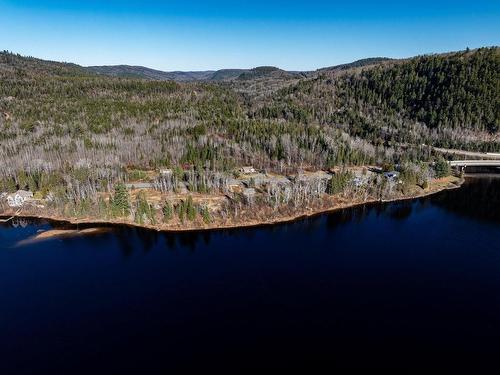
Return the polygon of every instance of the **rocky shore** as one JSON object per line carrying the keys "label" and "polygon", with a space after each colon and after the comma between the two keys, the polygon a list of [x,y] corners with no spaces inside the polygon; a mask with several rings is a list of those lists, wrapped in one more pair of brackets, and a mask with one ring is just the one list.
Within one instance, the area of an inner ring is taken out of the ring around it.
{"label": "rocky shore", "polygon": [[102,226],[119,225],[133,226],[152,230],[170,232],[181,232],[226,229],[271,225],[298,220],[309,217],[365,204],[380,202],[388,202],[415,199],[438,193],[445,190],[458,188],[464,182],[463,178],[450,176],[445,178],[432,180],[427,188],[419,191],[413,191],[407,195],[401,194],[389,199],[377,199],[373,198],[361,199],[348,199],[340,197],[327,197],[317,206],[309,207],[290,213],[284,213],[276,212],[272,213],[264,212],[256,218],[245,220],[245,211],[237,219],[215,220],[211,223],[187,222],[181,224],[159,223],[155,225],[145,224],[139,224],[126,219],[110,220],[97,220],[93,218],[80,218],[64,217],[53,215],[44,215],[24,213],[5,213],[4,216],[44,219],[74,225],[86,225],[87,229],[58,229],[42,232],[36,235],[32,240],[39,240],[65,236],[82,235],[101,232]]}

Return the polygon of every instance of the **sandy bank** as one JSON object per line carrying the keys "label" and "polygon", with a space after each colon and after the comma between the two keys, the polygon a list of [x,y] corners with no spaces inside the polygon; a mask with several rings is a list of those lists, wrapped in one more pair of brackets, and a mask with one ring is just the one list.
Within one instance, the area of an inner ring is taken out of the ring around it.
{"label": "sandy bank", "polygon": [[53,229],[45,231],[40,232],[33,236],[24,240],[18,242],[17,245],[18,246],[26,245],[40,241],[56,238],[64,238],[83,235],[98,234],[106,232],[112,229],[111,228],[99,227],[94,228],[88,228],[80,230],[76,229]]}

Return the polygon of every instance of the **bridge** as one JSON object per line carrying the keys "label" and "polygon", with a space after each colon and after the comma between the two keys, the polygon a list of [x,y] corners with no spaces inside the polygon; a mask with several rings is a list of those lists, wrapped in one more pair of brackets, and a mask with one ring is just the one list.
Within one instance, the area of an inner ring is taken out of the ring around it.
{"label": "bridge", "polygon": [[[437,147],[429,146],[434,150],[441,153],[445,154],[456,155],[467,157],[473,157],[477,159],[463,160],[453,160],[448,162],[451,167],[455,167],[461,169],[462,171],[467,167],[487,167],[500,168],[500,153],[488,152],[477,152],[454,149],[439,148]],[[424,143],[423,146],[427,146]]]}
{"label": "bridge", "polygon": [[432,149],[436,151],[441,153],[455,155],[459,155],[467,157],[472,157],[476,159],[477,160],[482,159],[480,160],[487,159],[495,159],[500,160],[500,153],[488,152],[478,152],[462,150],[454,149],[449,149],[441,148],[430,146]]}
{"label": "bridge", "polygon": [[500,169],[500,160],[454,160],[456,161],[451,161],[449,162],[450,166],[455,167],[459,167],[463,168],[468,167],[499,167]]}

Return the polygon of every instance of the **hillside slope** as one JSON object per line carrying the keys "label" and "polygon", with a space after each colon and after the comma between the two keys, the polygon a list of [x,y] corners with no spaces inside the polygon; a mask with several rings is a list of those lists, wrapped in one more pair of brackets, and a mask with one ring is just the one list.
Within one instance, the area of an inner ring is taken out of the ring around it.
{"label": "hillside slope", "polygon": [[334,66],[322,68],[317,70],[317,72],[337,71],[348,70],[348,69],[364,67],[372,65],[377,65],[389,61],[394,60],[389,58],[383,57],[375,57],[373,58],[367,58],[354,61],[354,62],[342,64]]}
{"label": "hillside slope", "polygon": [[389,61],[360,68],[347,69],[341,76],[331,69],[312,79],[303,80],[283,89],[263,102],[253,104],[249,115],[259,118],[282,118],[306,123],[314,121],[331,126],[339,126],[351,134],[365,138],[376,144],[403,143],[426,143],[483,150],[499,150],[500,112],[500,48],[494,47],[448,54],[424,56],[403,60]]}
{"label": "hillside slope", "polygon": [[24,56],[6,51],[0,51],[0,72],[7,75],[12,74],[31,76],[83,76],[91,74],[84,68],[76,64],[44,60],[29,56]]}
{"label": "hillside slope", "polygon": [[170,80],[178,82],[201,81],[228,81],[237,79],[244,80],[249,80],[263,78],[294,78],[300,74],[288,72],[274,67],[258,67],[251,69],[225,69],[214,71],[178,71],[168,72],[156,70],[140,66],[115,65],[113,66],[91,66],[83,69],[96,74],[112,77],[129,78],[155,80]]}
{"label": "hillside slope", "polygon": [[[187,211],[187,194],[208,194],[211,198],[197,208],[204,214],[214,195],[225,200],[219,211],[221,220],[240,215],[243,208],[255,213],[254,204],[266,208],[264,216],[274,215],[276,208],[296,212],[297,207],[308,207],[326,194],[343,193],[347,187],[354,196],[390,197],[393,192],[406,195],[414,188],[421,192],[432,175],[445,176],[449,165],[434,154],[432,149],[422,144],[471,150],[500,151],[499,110],[499,47],[475,50],[329,70],[311,77],[291,76],[276,68],[264,67],[245,72],[224,72],[237,78],[220,81],[175,82],[162,80],[113,77],[94,73],[73,64],[52,62],[5,53],[0,54],[0,193],[28,189],[40,197],[48,197],[47,206],[63,218],[93,214],[98,218],[125,215],[122,198],[128,194],[124,182],[157,188],[150,197],[167,199],[167,194],[181,194],[174,206],[182,223]],[[403,184],[390,185],[382,175],[373,174],[360,190],[351,184],[353,178],[344,168],[361,172],[366,165],[378,165],[393,169],[398,164]],[[259,187],[253,188],[253,177],[229,194],[244,164],[266,172],[259,175]],[[150,206],[143,194],[135,193],[134,219],[142,223],[146,214],[159,214],[157,206]],[[313,176],[322,175],[333,169],[339,172],[328,181]],[[160,169],[169,171],[160,177]],[[287,174],[299,177],[289,180]],[[115,191],[115,198],[106,200]]]}
{"label": "hillside slope", "polygon": [[169,80],[181,82],[199,80],[206,80],[210,79],[214,72],[212,71],[195,71],[197,72],[181,71],[167,72],[148,68],[140,66],[118,65],[112,66],[88,66],[86,69],[94,73],[111,77],[132,78],[137,78],[153,80]]}
{"label": "hillside slope", "polygon": [[104,176],[110,181],[123,175],[124,166],[152,167],[189,165],[209,168],[214,171],[228,171],[237,165],[249,164],[259,168],[279,171],[303,168],[322,169],[342,165],[428,160],[430,154],[421,144],[481,151],[500,151],[499,104],[500,63],[499,48],[485,48],[477,50],[418,57],[401,61],[384,61],[380,64],[352,67],[339,74],[335,71],[326,71],[312,79],[294,75],[292,79],[282,77],[282,72],[276,68],[253,69],[252,76],[220,82],[193,82],[181,83],[129,78],[116,78],[93,73],[76,65],[46,61],[5,53],[0,55],[0,176],[17,179],[20,173],[52,172],[62,170],[79,178],[92,176],[97,181]]}

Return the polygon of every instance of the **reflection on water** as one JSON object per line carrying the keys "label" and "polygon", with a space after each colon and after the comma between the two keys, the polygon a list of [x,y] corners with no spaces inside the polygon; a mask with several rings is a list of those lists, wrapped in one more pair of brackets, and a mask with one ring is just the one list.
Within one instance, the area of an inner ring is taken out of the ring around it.
{"label": "reflection on water", "polygon": [[15,228],[19,227],[26,228],[27,226],[31,224],[31,220],[30,220],[26,218],[17,218],[17,217],[10,220],[10,225]]}
{"label": "reflection on water", "polygon": [[461,188],[418,200],[366,205],[276,226],[204,232],[162,233],[130,227],[115,227],[112,231],[87,237],[58,238],[18,247],[13,245],[43,230],[66,225],[24,219],[0,224],[0,373],[73,373],[76,368],[91,374],[98,362],[101,371],[151,373],[183,370],[204,371],[213,367],[231,367],[236,373],[242,368],[301,370],[306,373],[315,372],[316,368],[373,367],[405,369],[432,364],[433,368],[464,368],[470,360],[475,370],[495,364],[500,347],[500,302],[499,199],[500,179],[470,180]]}
{"label": "reflection on water", "polygon": [[[329,230],[334,230],[345,225],[359,224],[371,216],[399,221],[407,220],[414,211],[419,212],[433,206],[457,215],[487,222],[494,223],[500,222],[500,178],[494,176],[478,178],[469,177],[461,188],[414,200],[410,200],[388,203],[374,203],[332,212],[325,215],[313,217],[295,222],[272,226],[264,226],[259,228],[206,231],[181,232],[177,233],[160,232],[125,226],[112,226],[114,230],[112,235],[118,243],[122,253],[126,257],[137,251],[149,252],[160,244],[168,249],[182,249],[189,252],[194,252],[198,244],[202,243],[209,248],[212,235],[223,236],[227,238],[245,236],[249,238],[254,237],[255,232],[272,233],[279,233],[299,229],[307,233],[314,233],[324,222]],[[66,223],[49,222],[45,220],[26,218],[14,218],[5,223],[0,223],[0,228],[24,228],[32,232],[54,228],[61,229],[82,229],[96,226],[90,224],[73,225]]]}
{"label": "reflection on water", "polygon": [[500,178],[496,177],[478,179],[470,176],[466,181],[464,185],[461,189],[454,190],[451,194],[441,194],[431,197],[431,203],[455,214],[483,221],[500,223]]}

